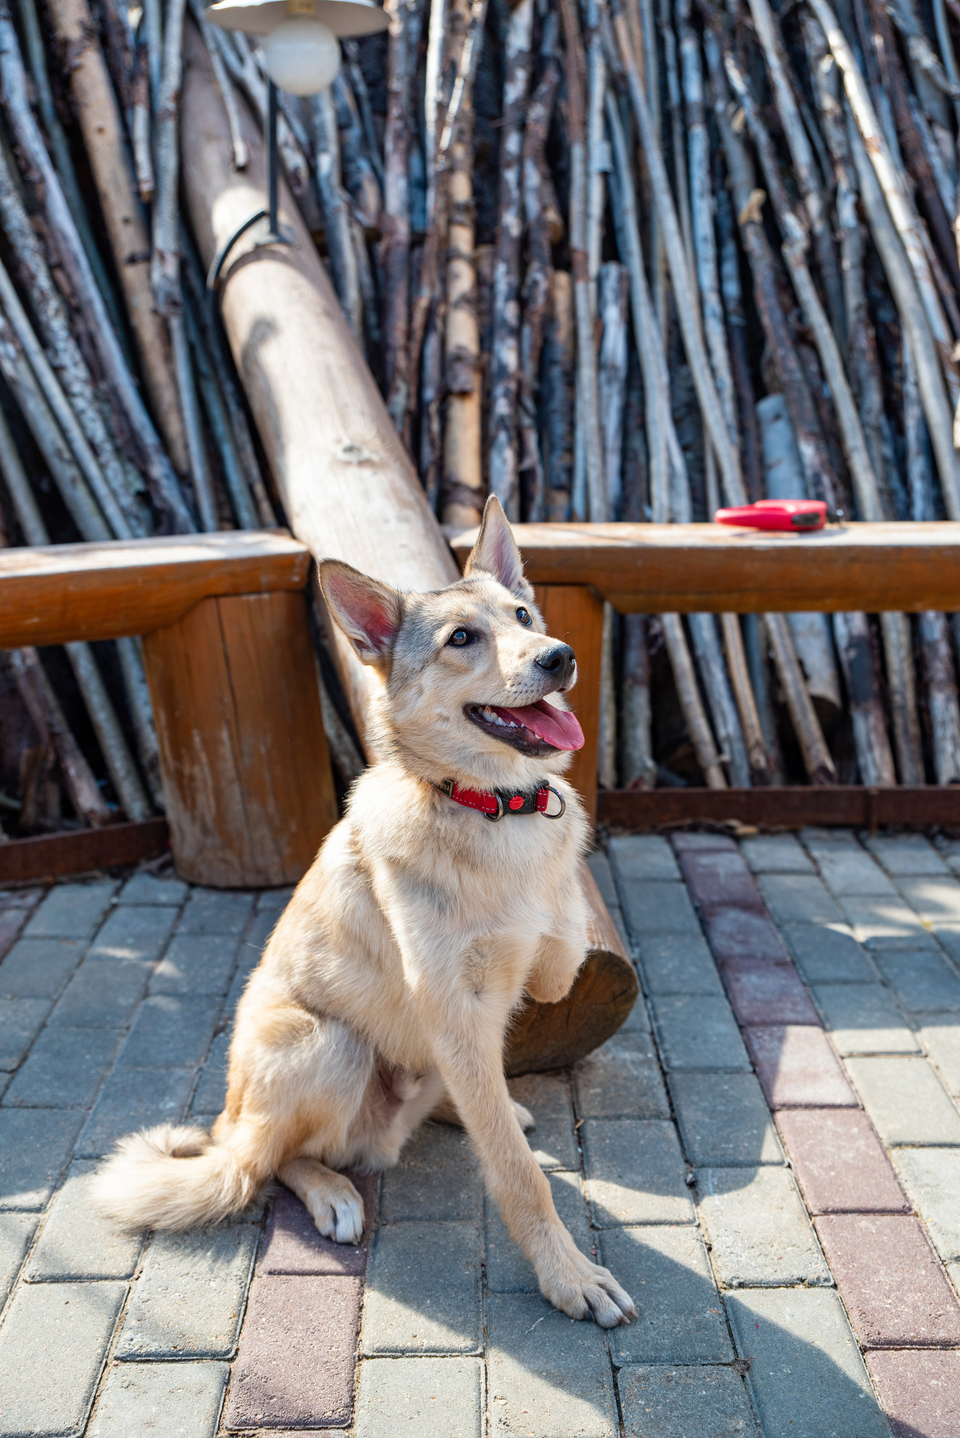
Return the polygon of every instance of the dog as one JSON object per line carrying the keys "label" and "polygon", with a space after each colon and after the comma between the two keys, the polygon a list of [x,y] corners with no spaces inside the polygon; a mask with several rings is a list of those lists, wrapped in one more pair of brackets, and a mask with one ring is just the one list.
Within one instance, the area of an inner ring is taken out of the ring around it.
{"label": "dog", "polygon": [[563,773],[584,737],[563,697],[577,679],[574,651],[548,637],[508,522],[497,500],[491,497],[462,579],[439,592],[403,594],[337,560],[320,564],[320,583],[330,614],[380,680],[372,737],[378,761],[355,781],[345,812],[291,898],[238,1005],[230,1053],[226,1105],[211,1131],[165,1125],[123,1138],[95,1180],[98,1207],[126,1226],[174,1230],[220,1221],[243,1210],[274,1176],[301,1198],[321,1234],[341,1243],[358,1244],[365,1226],[362,1199],[343,1169],[372,1172],[395,1164],[406,1141],[427,1116],[463,1123],[511,1235],[534,1266],[543,1296],[569,1316],[612,1328],[637,1316],[633,1301],[607,1270],[583,1256],[556,1214],[548,1182],[523,1136],[532,1116],[509,1097],[503,1066],[504,1035],[523,996],[554,1003],[567,993],[585,957],[587,911],[577,871],[588,837],[587,816]]}

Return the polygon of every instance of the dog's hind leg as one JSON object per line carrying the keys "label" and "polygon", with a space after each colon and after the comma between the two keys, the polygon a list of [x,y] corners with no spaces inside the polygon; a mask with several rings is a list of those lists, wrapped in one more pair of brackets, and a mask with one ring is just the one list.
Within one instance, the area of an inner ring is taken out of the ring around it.
{"label": "dog's hind leg", "polygon": [[359,1244],[363,1235],[364,1223],[364,1207],[362,1198],[351,1181],[343,1175],[335,1172],[315,1158],[301,1157],[288,1161],[279,1168],[278,1176],[281,1182],[296,1193],[310,1213],[320,1234],[339,1243]]}

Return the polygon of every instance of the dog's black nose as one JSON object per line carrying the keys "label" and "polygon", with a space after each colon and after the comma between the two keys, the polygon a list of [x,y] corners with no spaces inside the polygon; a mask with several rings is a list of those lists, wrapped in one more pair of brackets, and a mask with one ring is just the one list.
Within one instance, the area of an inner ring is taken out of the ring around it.
{"label": "dog's black nose", "polygon": [[572,677],[576,667],[575,652],[567,645],[559,645],[537,657],[534,663],[553,677],[564,683]]}

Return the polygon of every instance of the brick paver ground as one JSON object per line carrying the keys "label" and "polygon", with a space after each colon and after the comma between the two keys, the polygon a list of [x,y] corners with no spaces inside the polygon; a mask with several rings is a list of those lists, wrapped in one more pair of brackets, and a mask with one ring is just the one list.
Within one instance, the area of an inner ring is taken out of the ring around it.
{"label": "brick paver ground", "polygon": [[188,1116],[208,1125],[221,1104],[232,1011],[287,896],[194,890],[159,872],[0,892],[0,1435],[189,1438],[309,1431],[363,1438],[777,1438],[958,1438],[960,1417],[960,843],[820,830],[731,840],[722,835],[616,836],[592,861],[632,945],[645,995],[620,1034],[573,1071],[514,1080],[512,1090],[538,1120],[530,1141],[576,1242],[611,1266],[638,1303],[638,1321],[610,1334],[553,1312],[487,1198],[471,1148],[459,1130],[428,1123],[390,1174],[360,1181],[371,1225],[359,1250],[321,1240],[298,1200],[282,1188],[235,1224],[179,1236],[122,1235],[91,1211],[85,1192],[97,1160],[130,1128]]}

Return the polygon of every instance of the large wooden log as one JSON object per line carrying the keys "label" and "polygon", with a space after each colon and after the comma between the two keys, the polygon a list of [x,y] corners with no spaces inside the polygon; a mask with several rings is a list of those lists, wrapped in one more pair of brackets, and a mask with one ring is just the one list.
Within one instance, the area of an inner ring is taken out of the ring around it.
{"label": "large wooden log", "polygon": [[[397,587],[419,590],[440,588],[457,578],[458,569],[340,308],[313,243],[285,187],[281,186],[280,220],[295,242],[293,246],[256,248],[256,229],[237,243],[224,273],[220,298],[225,329],[294,533],[318,557],[337,557]],[[228,120],[199,34],[188,25],[182,100],[183,185],[194,233],[206,264],[240,223],[262,206],[265,180],[261,139],[249,115],[243,116],[250,157],[246,172],[235,172]],[[619,1027],[629,1010],[623,994],[636,992],[636,980],[598,894],[590,890],[596,919],[588,972],[608,988],[607,1025],[596,1022],[605,1005],[592,1003],[583,1024],[575,1001],[550,1006],[541,1023],[530,1028],[531,1044],[512,1051],[512,1068],[537,1067],[544,1052],[563,1037],[566,1063],[591,1050]],[[361,737],[365,732],[375,676],[356,661],[345,643],[334,636],[342,678]]]}

